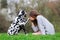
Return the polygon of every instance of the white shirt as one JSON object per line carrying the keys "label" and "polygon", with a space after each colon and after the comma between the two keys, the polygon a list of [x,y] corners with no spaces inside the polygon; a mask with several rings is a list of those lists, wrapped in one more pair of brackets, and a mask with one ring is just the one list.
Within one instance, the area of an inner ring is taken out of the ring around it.
{"label": "white shirt", "polygon": [[40,15],[39,16],[38,14],[37,19],[38,26],[36,27],[32,25],[32,29],[35,31],[37,31],[39,29],[43,35],[48,34],[55,34],[55,32],[53,24],[50,23],[44,16]]}

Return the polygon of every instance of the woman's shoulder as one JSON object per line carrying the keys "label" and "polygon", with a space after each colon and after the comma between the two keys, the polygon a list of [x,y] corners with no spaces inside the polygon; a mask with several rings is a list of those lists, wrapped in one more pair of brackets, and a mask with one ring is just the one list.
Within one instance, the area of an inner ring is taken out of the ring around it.
{"label": "woman's shoulder", "polygon": [[42,18],[44,16],[42,15],[38,15],[37,18],[38,19]]}

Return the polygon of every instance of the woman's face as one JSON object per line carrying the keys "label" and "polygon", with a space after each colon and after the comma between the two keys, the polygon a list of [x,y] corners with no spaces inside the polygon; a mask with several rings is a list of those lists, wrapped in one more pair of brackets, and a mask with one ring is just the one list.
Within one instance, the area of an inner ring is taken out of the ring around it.
{"label": "woman's face", "polygon": [[31,20],[35,20],[35,18],[31,17],[28,18]]}

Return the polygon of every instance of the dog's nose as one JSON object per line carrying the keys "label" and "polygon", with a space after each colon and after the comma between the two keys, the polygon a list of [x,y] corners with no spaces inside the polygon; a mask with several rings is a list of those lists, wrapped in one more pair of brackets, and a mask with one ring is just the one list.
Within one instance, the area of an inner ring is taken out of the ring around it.
{"label": "dog's nose", "polygon": [[26,17],[26,16],[27,15],[23,16]]}

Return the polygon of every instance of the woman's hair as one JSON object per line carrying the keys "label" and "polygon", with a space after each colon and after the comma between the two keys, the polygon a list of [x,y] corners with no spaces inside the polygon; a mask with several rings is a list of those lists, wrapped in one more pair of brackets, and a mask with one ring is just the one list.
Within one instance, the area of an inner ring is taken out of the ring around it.
{"label": "woman's hair", "polygon": [[32,12],[31,10],[29,16],[34,18],[36,20],[31,20],[35,26],[37,25],[37,21],[36,17],[39,15],[37,11],[36,10],[32,10]]}
{"label": "woman's hair", "polygon": [[37,11],[36,10],[32,10],[32,12],[31,10],[29,15],[34,18],[35,18],[39,15]]}

